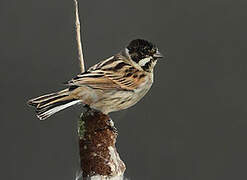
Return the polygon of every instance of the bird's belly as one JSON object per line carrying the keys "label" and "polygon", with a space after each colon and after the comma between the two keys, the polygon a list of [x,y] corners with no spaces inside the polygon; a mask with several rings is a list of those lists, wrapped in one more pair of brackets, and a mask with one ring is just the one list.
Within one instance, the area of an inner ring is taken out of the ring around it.
{"label": "bird's belly", "polygon": [[134,91],[117,91],[105,92],[100,100],[90,105],[93,108],[99,110],[104,113],[107,114],[111,112],[122,110],[130,107],[137,103],[148,91],[150,88],[152,84],[151,82],[150,84],[143,86],[139,88]]}

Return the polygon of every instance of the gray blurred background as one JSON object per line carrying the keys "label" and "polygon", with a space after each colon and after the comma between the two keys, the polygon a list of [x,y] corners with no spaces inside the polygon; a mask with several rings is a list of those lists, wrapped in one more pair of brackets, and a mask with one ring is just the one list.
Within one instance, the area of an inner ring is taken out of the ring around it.
{"label": "gray blurred background", "polygon": [[[135,38],[144,38],[156,43],[160,50],[168,55],[168,59],[159,62],[155,70],[155,82],[152,88],[142,101],[135,106],[127,110],[111,114],[119,131],[117,144],[121,157],[127,165],[126,177],[132,180],[240,180],[247,179],[246,169],[247,157],[247,118],[247,87],[246,83],[247,77],[246,49],[247,31],[247,2],[243,0],[147,0],[137,1],[131,0],[119,1],[111,0],[105,1],[87,0],[81,1],[80,6],[83,34],[84,49],[87,67],[118,52],[131,40]],[[0,137],[1,143],[0,180],[72,180],[78,163],[76,131],[77,121],[81,111],[80,106],[70,108],[41,123],[35,116],[33,110],[26,105],[27,99],[64,88],[62,82],[70,79],[79,73],[79,64],[77,60],[73,29],[73,1],[44,0],[40,1],[28,0],[0,0],[0,57],[1,63],[0,70],[1,104]]]}

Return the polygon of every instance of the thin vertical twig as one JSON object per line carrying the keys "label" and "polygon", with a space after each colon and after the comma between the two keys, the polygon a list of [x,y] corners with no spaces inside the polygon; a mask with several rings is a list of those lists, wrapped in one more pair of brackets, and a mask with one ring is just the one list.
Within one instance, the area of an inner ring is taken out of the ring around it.
{"label": "thin vertical twig", "polygon": [[82,48],[81,37],[81,28],[79,14],[78,1],[76,0],[74,0],[75,10],[75,19],[76,35],[77,44],[78,52],[78,58],[80,62],[80,66],[82,74],[84,71],[85,73],[85,68],[84,57]]}

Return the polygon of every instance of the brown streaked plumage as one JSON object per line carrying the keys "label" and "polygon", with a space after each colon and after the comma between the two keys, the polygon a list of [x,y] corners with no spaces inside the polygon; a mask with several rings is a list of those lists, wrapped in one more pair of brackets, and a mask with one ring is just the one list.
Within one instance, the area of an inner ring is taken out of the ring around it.
{"label": "brown streaked plumage", "polygon": [[75,104],[81,103],[86,104],[95,109],[107,114],[110,112],[122,110],[127,108],[137,103],[147,92],[150,88],[153,82],[153,69],[157,61],[157,59],[162,57],[157,48],[151,43],[144,40],[139,39],[131,41],[131,42],[126,49],[118,54],[100,62],[90,68],[84,73],[78,75],[66,84],[70,87],[60,92],[45,95],[28,101],[28,103],[36,108],[37,115],[41,121],[42,120],[47,118],[57,112]]}

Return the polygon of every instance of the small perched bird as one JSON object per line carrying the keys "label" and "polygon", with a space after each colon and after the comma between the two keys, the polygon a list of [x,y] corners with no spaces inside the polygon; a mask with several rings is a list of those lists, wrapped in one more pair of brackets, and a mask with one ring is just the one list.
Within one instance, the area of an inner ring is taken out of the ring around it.
{"label": "small perched bird", "polygon": [[100,111],[105,114],[115,111],[123,110],[132,106],[138,102],[149,90],[153,82],[153,70],[158,58],[163,58],[157,47],[150,42],[142,39],[137,39],[130,42],[128,46],[121,52],[107,59],[102,61],[88,69],[87,71],[78,75],[74,78],[67,82],[68,88],[58,92],[45,95],[29,100],[28,103],[36,108],[37,117],[41,120],[43,120],[60,111],[66,108],[79,103],[89,106],[89,107]]}

